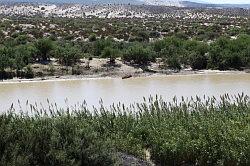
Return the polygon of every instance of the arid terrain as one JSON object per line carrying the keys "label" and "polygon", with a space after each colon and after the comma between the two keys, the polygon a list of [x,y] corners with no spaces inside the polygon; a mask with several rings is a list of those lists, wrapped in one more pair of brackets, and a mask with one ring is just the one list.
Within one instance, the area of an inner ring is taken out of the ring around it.
{"label": "arid terrain", "polygon": [[0,0],[0,166],[23,166],[43,165],[60,166],[110,166],[114,165],[129,166],[166,166],[170,165],[185,166],[213,165],[226,166],[250,165],[250,127],[250,16],[250,4],[214,4],[197,0],[184,1],[180,0],[93,0],[48,0],[29,0],[25,3],[20,2],[24,0]]}

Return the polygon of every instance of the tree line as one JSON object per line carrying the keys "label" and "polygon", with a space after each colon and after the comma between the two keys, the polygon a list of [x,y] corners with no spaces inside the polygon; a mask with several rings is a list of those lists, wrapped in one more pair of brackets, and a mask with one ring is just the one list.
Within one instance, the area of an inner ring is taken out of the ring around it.
{"label": "tree line", "polygon": [[187,39],[180,36],[175,36],[169,37],[153,42],[139,42],[135,41],[129,42],[118,42],[111,38],[98,38],[94,35],[90,36],[88,41],[75,41],[57,40],[53,38],[46,38],[32,39],[25,35],[21,35],[5,40],[3,44],[0,45],[0,77],[1,79],[14,77],[13,76],[29,78],[34,76],[30,65],[34,63],[46,63],[50,62],[51,58],[55,58],[61,65],[68,66],[74,66],[83,58],[87,58],[91,59],[92,57],[103,58],[109,58],[108,64],[116,63],[115,62],[116,57],[121,57],[123,61],[133,65],[146,66],[151,62],[155,62],[158,57],[161,60],[163,69],[168,69],[181,70],[179,69],[190,67],[195,70],[198,69],[217,69],[222,70],[237,69],[239,70],[250,67],[250,35],[244,35],[239,35],[235,40],[227,37],[221,37],[211,43],[203,42],[193,39]]}

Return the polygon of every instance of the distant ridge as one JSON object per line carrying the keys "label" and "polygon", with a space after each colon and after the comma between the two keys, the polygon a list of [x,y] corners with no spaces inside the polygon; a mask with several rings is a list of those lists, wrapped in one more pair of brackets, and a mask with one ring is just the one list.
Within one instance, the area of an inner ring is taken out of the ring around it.
{"label": "distant ridge", "polygon": [[200,3],[188,1],[183,1],[181,2],[183,6],[187,7],[202,8],[239,8],[250,9],[250,4],[216,4],[204,3]]}
{"label": "distant ridge", "polygon": [[88,5],[95,4],[143,4],[143,2],[139,0],[0,0],[0,4],[2,1],[3,3],[6,2],[11,3],[9,2],[20,3],[57,3],[55,4],[62,3],[67,3],[84,4]]}
{"label": "distant ridge", "polygon": [[204,0],[155,0],[0,0],[0,3],[54,3],[58,4],[63,3],[72,3],[89,5],[100,4],[123,4],[140,5],[144,4],[149,5],[168,6],[186,7],[201,8],[239,8],[250,9],[250,4],[212,4],[208,3]]}

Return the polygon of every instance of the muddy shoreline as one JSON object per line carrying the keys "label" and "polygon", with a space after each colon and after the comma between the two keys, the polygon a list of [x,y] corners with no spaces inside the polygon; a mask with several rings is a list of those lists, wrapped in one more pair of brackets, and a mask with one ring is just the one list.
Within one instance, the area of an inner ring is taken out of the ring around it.
{"label": "muddy shoreline", "polygon": [[131,75],[131,77],[126,79],[131,79],[141,77],[151,77],[178,76],[182,76],[187,75],[185,76],[192,75],[204,75],[225,74],[248,74],[250,75],[249,71],[241,71],[229,70],[225,71],[213,70],[195,70],[197,71],[191,70],[182,70],[178,72],[172,71],[163,71],[154,73],[152,72],[129,73],[109,72],[111,73],[105,72],[97,74],[83,75],[74,75],[54,76],[38,77],[30,79],[22,79],[16,78],[0,81],[0,84],[5,83],[20,83],[37,82],[41,82],[62,81],[66,81],[81,80],[102,79],[111,79],[115,78],[118,79],[122,79],[124,76]]}
{"label": "muddy shoreline", "polygon": [[[85,59],[81,59],[80,63],[78,63],[76,69],[73,67],[68,67],[62,66],[58,63],[56,59],[52,59],[49,64],[41,64],[37,63],[32,65],[32,69],[35,74],[35,78],[27,79],[14,77],[13,79],[8,79],[0,81],[0,84],[3,83],[41,82],[44,81],[60,81],[75,80],[98,79],[106,79],[113,78],[122,79],[124,78],[129,79],[139,77],[169,76],[170,75],[183,75],[206,74],[235,74],[250,73],[250,69],[241,71],[235,70],[219,71],[221,70],[193,70],[190,68],[183,69],[179,71],[168,69],[162,69],[160,62],[151,63],[147,66],[143,68],[143,67],[134,66],[123,62],[120,58],[116,59],[116,64],[111,66],[106,62],[110,61],[106,58],[94,58],[90,61]],[[53,72],[51,71],[53,68]]]}

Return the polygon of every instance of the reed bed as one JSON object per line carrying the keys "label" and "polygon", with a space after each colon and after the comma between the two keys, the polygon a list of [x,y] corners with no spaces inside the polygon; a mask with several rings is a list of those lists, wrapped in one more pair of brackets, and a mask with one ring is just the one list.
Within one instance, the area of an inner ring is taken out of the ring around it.
{"label": "reed bed", "polygon": [[85,103],[77,107],[70,107],[66,109],[61,109],[55,104],[48,103],[49,109],[41,109],[33,105],[29,105],[29,112],[23,111],[21,107],[19,112],[12,107],[6,114],[0,115],[0,165],[115,165],[120,164],[119,153],[129,154],[145,160],[149,160],[158,165],[250,165],[250,104],[249,97],[243,94],[232,96],[225,94],[218,99],[211,97],[195,97],[188,100],[183,98],[179,101],[175,98],[170,102],[166,102],[161,98],[156,96],[145,99],[143,103],[134,104],[127,107],[122,104],[113,105],[108,108],[102,106],[93,110],[89,110]]}

